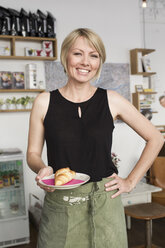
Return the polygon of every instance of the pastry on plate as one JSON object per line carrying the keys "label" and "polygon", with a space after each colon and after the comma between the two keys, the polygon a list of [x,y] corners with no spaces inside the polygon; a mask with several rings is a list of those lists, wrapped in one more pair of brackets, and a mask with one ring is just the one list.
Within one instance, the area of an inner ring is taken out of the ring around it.
{"label": "pastry on plate", "polygon": [[76,172],[71,170],[68,166],[67,168],[63,168],[56,171],[55,176],[55,186],[60,186],[64,184],[65,184],[70,181],[76,176]]}

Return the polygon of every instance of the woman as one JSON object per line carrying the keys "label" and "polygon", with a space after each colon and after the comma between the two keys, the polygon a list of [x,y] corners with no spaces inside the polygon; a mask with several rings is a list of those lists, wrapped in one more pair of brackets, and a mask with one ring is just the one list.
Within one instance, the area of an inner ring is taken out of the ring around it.
{"label": "woman", "polygon": [[[61,61],[68,78],[68,82],[64,87],[54,91],[40,94],[36,99],[31,113],[29,135],[29,141],[27,153],[27,160],[30,167],[33,171],[37,173],[36,180],[38,185],[47,192],[43,209],[38,241],[38,248],[68,248],[72,247],[87,248],[110,248],[127,247],[127,242],[124,213],[120,197],[121,193],[131,191],[149,168],[156,157],[164,141],[161,135],[148,120],[139,113],[130,103],[117,93],[113,91],[96,88],[89,83],[99,77],[101,67],[106,58],[104,46],[99,36],[89,29],[77,29],[70,33],[65,39],[62,45],[61,52]],[[138,162],[126,179],[120,178],[117,174],[117,170],[111,160],[111,152],[112,134],[114,126],[113,121],[118,118],[121,119],[135,130],[146,142],[146,146]],[[77,188],[70,190],[55,190],[49,187],[45,187],[39,183],[40,179],[53,173],[60,168],[68,166],[74,171],[90,175],[90,182]],[[48,160],[49,166],[45,165],[41,158],[41,156],[44,140],[46,140]]]}

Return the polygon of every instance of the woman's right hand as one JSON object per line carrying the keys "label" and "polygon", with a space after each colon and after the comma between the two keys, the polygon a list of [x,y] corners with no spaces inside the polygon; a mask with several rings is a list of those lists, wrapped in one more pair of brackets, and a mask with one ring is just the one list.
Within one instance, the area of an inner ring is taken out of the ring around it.
{"label": "woman's right hand", "polygon": [[39,183],[39,179],[40,180],[44,177],[49,176],[53,174],[53,168],[50,166],[46,166],[48,167],[45,167],[39,170],[39,171],[35,179],[37,183],[38,186],[42,189],[48,192],[54,192],[55,189],[47,186],[45,186]]}

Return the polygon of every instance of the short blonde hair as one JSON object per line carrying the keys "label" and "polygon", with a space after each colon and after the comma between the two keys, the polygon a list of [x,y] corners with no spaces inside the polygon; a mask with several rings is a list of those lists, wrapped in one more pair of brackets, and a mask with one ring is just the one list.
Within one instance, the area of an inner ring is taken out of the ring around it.
{"label": "short blonde hair", "polygon": [[103,42],[99,36],[93,31],[87,28],[80,28],[72,31],[64,40],[61,47],[61,53],[60,57],[62,65],[63,65],[64,69],[65,72],[68,73],[67,66],[67,60],[68,52],[71,47],[74,43],[78,37],[84,37],[96,50],[99,54],[100,58],[100,63],[99,68],[94,78],[94,79],[99,78],[101,70],[102,65],[105,61],[106,59],[106,55],[105,48]]}

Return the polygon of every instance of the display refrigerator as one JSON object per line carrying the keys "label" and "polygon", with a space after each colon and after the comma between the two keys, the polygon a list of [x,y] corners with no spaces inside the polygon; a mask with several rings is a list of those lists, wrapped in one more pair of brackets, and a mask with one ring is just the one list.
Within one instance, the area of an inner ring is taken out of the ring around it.
{"label": "display refrigerator", "polygon": [[25,186],[24,165],[25,164],[24,159],[23,153],[18,149],[9,149],[5,150],[0,150],[0,247],[7,247],[16,246],[16,245],[29,243],[30,238],[29,237],[29,223],[27,203],[26,190]]}

